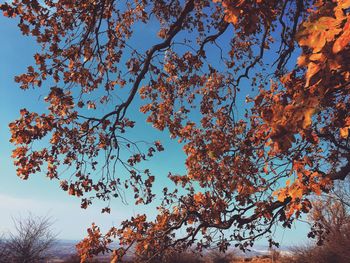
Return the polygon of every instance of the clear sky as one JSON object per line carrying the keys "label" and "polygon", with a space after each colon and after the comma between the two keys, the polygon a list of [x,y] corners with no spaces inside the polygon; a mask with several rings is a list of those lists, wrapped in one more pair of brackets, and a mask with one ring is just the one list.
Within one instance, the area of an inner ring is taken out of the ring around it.
{"label": "clear sky", "polygon": [[[113,200],[111,205],[112,211],[110,215],[100,213],[103,203],[96,203],[86,210],[80,209],[80,203],[79,199],[69,196],[60,189],[57,181],[51,181],[40,174],[33,175],[26,182],[16,177],[15,168],[10,155],[13,147],[9,142],[10,135],[8,127],[8,123],[19,117],[19,109],[24,108],[35,111],[45,111],[45,105],[40,98],[46,94],[46,88],[45,83],[41,89],[24,91],[20,90],[18,85],[14,81],[14,76],[25,72],[26,67],[33,64],[33,55],[38,48],[34,40],[29,37],[23,37],[16,25],[16,20],[4,18],[0,14],[0,113],[0,142],[0,174],[1,178],[0,185],[0,232],[13,230],[12,217],[24,216],[29,212],[35,215],[50,215],[55,221],[55,227],[61,239],[81,239],[85,234],[88,227],[94,222],[106,229],[135,214],[153,210],[142,206],[124,205],[118,200]],[[152,127],[144,123],[144,117],[136,110],[131,114],[136,114],[138,121],[134,137],[142,139],[145,133],[149,142],[160,138],[167,151],[159,154],[147,164],[156,176],[156,186],[160,189],[167,184],[167,175],[169,171],[181,173],[185,173],[184,162],[185,157],[179,144],[170,140],[168,134],[155,131]],[[305,242],[307,229],[306,225],[298,224],[296,229],[282,231],[284,230],[276,229],[277,241],[282,241],[282,245],[293,245]],[[144,40],[140,45],[145,46],[152,45]],[[154,31],[153,27],[145,30]]]}
{"label": "clear sky", "polygon": [[[46,105],[42,102],[42,98],[45,94],[45,85],[42,89],[22,91],[14,81],[14,76],[23,73],[28,65],[33,64],[33,55],[38,47],[33,39],[29,37],[23,37],[16,25],[16,21],[0,16],[0,34],[3,38],[0,42],[0,108],[1,112],[0,119],[1,155],[0,174],[1,178],[0,189],[0,232],[13,229],[11,218],[31,212],[36,215],[50,215],[56,220],[55,227],[59,230],[61,239],[80,239],[85,235],[87,227],[94,222],[107,228],[135,214],[144,212],[145,208],[125,205],[118,200],[113,200],[111,215],[100,213],[103,203],[96,203],[87,210],[80,209],[80,203],[79,199],[69,196],[60,189],[57,181],[51,181],[40,174],[35,174],[25,181],[17,177],[11,156],[13,145],[9,144],[10,135],[8,124],[19,117],[19,109],[24,108],[39,112],[45,110]],[[135,139],[141,139],[147,129],[147,140],[152,141],[160,138],[170,150],[159,154],[151,162],[147,164],[158,177],[162,176],[165,180],[169,171],[184,172],[183,163],[184,157],[181,150],[181,146],[169,140],[169,135],[158,133],[143,121],[139,121],[137,125],[134,134]],[[158,189],[164,186],[163,180],[159,180]],[[145,117],[136,112],[138,120]],[[179,157],[169,159],[169,154]]]}

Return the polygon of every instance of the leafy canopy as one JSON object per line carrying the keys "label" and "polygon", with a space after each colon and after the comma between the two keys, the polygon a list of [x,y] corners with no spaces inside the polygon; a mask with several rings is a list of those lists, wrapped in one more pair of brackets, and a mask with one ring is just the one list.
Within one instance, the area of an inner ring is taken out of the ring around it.
{"label": "leafy canopy", "polygon": [[[155,179],[150,170],[138,169],[139,163],[164,150],[159,141],[145,146],[129,140],[128,133],[136,125],[129,110],[135,103],[138,93],[143,102],[140,111],[146,114],[147,120],[156,129],[167,132],[181,143],[186,157],[186,175],[169,174],[169,178],[176,184],[175,190],[163,189],[163,200],[158,209],[158,216],[152,221],[145,215],[135,216],[103,235],[95,224],[88,231],[88,236],[78,246],[84,260],[92,255],[109,250],[108,246],[116,236],[121,247],[113,253],[115,263],[132,247],[140,260],[158,257],[170,250],[183,250],[194,245],[200,250],[215,245],[224,251],[232,243],[244,250],[260,237],[270,236],[272,226],[278,223],[286,227],[312,208],[308,197],[330,191],[334,180],[343,180],[350,172],[349,132],[350,124],[349,48],[350,30],[349,0],[268,0],[192,0],[152,1],[148,0],[120,1],[15,0],[1,5],[4,16],[19,18],[19,27],[23,34],[33,36],[42,48],[34,57],[36,64],[15,79],[23,89],[34,88],[51,83],[44,101],[49,105],[47,113],[35,113],[22,108],[19,119],[9,123],[14,147],[13,156],[18,176],[26,180],[30,175],[41,171],[53,179],[59,179],[62,189],[71,194],[82,198],[82,208],[86,208],[94,198],[108,200],[112,197],[118,197],[125,187],[132,187],[136,204],[147,204],[153,201],[152,185]],[[144,50],[134,48],[136,34],[142,34],[148,26],[158,27],[157,43]],[[239,97],[252,88],[255,92],[244,105]],[[58,170],[68,168],[76,176],[66,177]],[[126,169],[128,176],[120,176],[119,169]],[[38,146],[37,141],[47,142],[45,146]],[[101,109],[108,109],[107,113],[101,114]]]}

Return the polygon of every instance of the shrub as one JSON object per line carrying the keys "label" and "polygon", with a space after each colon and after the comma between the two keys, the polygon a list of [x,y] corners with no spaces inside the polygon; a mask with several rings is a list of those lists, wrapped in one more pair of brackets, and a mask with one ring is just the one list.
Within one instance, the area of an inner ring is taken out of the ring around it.
{"label": "shrub", "polygon": [[44,262],[48,258],[50,249],[51,249],[55,241],[56,235],[51,230],[52,224],[53,224],[51,219],[47,217],[35,217],[31,215],[25,218],[14,218],[15,229],[15,233],[9,233],[9,237],[3,242],[3,248],[6,253],[6,257],[1,259],[0,262],[13,263],[35,263]]}

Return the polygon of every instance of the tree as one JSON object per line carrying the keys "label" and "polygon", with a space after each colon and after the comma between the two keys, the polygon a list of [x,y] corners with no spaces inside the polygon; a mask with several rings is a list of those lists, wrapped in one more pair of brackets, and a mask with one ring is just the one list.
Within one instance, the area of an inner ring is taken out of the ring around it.
{"label": "tree", "polygon": [[52,222],[50,218],[46,217],[35,217],[30,215],[26,218],[20,218],[14,219],[16,233],[10,233],[8,238],[4,242],[4,250],[6,253],[5,257],[1,257],[0,262],[27,263],[45,262],[45,260],[49,255],[49,251],[54,244],[56,238],[56,234],[54,234],[50,228],[52,227]]}
{"label": "tree", "polygon": [[337,183],[332,191],[317,198],[313,202],[313,207],[309,215],[309,217],[312,227],[309,236],[317,240],[317,244],[303,248],[297,248],[296,251],[293,262],[306,262],[310,263],[323,262],[349,262],[350,258],[349,248],[350,238],[350,182],[348,179],[342,184]]}
{"label": "tree", "polygon": [[[350,187],[349,180],[346,180],[346,184],[342,185],[336,185],[336,188],[329,194],[322,196],[314,201],[312,210],[309,216],[312,223],[313,223],[312,230],[309,234],[312,237],[318,239],[318,244],[321,244],[325,241],[330,240],[339,247],[347,247],[350,240],[350,216],[349,212],[350,208]],[[344,240],[348,240],[345,243]]]}
{"label": "tree", "polygon": [[1,234],[0,237],[0,261],[1,263],[1,259],[5,259],[7,255],[7,252],[5,239],[4,234]]}
{"label": "tree", "polygon": [[[168,249],[183,250],[194,245],[201,250],[214,244],[224,251],[232,243],[244,250],[260,237],[269,236],[271,227],[278,223],[286,227],[311,208],[310,196],[330,191],[334,181],[346,179],[350,171],[349,136],[349,78],[350,0],[310,0],[280,1],[251,0],[121,1],[108,0],[92,1],[44,1],[30,0],[3,4],[1,8],[5,16],[19,18],[19,27],[24,35],[33,35],[43,50],[34,56],[36,65],[28,67],[28,72],[15,78],[22,88],[39,87],[46,83],[54,83],[45,99],[49,111],[42,114],[21,109],[20,118],[10,123],[11,141],[16,147],[13,154],[18,176],[26,180],[31,174],[43,171],[52,179],[59,179],[62,189],[71,194],[82,198],[82,208],[86,208],[95,197],[105,200],[119,196],[124,187],[131,187],[135,193],[135,202],[145,204],[153,201],[152,185],[155,179],[149,169],[138,169],[139,163],[164,150],[159,140],[150,146],[141,145],[128,138],[128,131],[136,125],[128,110],[135,104],[137,92],[142,100],[141,112],[147,114],[147,119],[156,129],[169,132],[172,138],[180,140],[186,157],[186,175],[168,174],[177,187],[185,189],[186,193],[164,188],[164,197],[155,220],[148,219],[146,215],[139,215],[123,222],[120,228],[113,228],[103,235],[95,224],[88,231],[88,237],[78,245],[83,258],[106,251],[113,238],[117,237],[122,248],[114,251],[114,261],[119,260],[131,246],[140,260],[159,257]],[[159,27],[156,43],[146,50],[133,48],[137,34],[149,25]],[[77,176],[66,179],[57,171],[63,166]],[[254,94],[242,107],[241,94],[248,90]],[[116,173],[116,168],[123,168],[130,174],[124,177]],[[50,141],[45,147],[35,146],[35,141]],[[177,230],[185,227],[187,235],[180,236]],[[131,155],[126,158],[124,149],[130,149]],[[276,244],[271,237],[271,245]]]}

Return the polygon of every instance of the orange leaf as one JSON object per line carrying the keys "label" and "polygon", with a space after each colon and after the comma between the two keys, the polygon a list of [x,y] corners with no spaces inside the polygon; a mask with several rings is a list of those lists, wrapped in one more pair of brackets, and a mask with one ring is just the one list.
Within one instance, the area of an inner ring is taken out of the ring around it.
{"label": "orange leaf", "polygon": [[307,109],[304,113],[304,115],[303,128],[306,129],[312,124],[312,117],[315,110],[314,108],[311,108]]}
{"label": "orange leaf", "polygon": [[321,17],[317,20],[312,22],[308,21],[303,23],[303,29],[298,32],[297,35],[298,42],[300,46],[307,46],[312,49],[314,54],[322,50],[326,43],[327,42],[333,41],[335,36],[341,32],[341,29],[339,29],[340,21],[332,17]]}
{"label": "orange leaf", "polygon": [[340,128],[340,136],[344,139],[346,139],[348,137],[349,133],[349,128],[347,127],[342,127],[344,128]]}
{"label": "orange leaf", "polygon": [[194,197],[195,202],[200,203],[204,197],[203,193],[199,192],[195,194]]}
{"label": "orange leaf", "polygon": [[308,69],[306,73],[306,86],[307,88],[310,84],[310,81],[312,77],[320,71],[320,67],[319,64],[313,63],[315,62],[310,62],[308,65]]}
{"label": "orange leaf", "polygon": [[289,186],[290,184],[290,180],[289,178],[286,182],[286,185]]}
{"label": "orange leaf", "polygon": [[294,189],[290,191],[290,195],[292,198],[293,199],[300,198],[303,194],[303,190],[299,188],[294,188]]}
{"label": "orange leaf", "polygon": [[348,18],[346,23],[343,29],[343,33],[341,34],[339,38],[338,37],[334,43],[333,48],[333,50],[332,48],[333,53],[337,53],[343,50],[350,42],[350,18]]}

